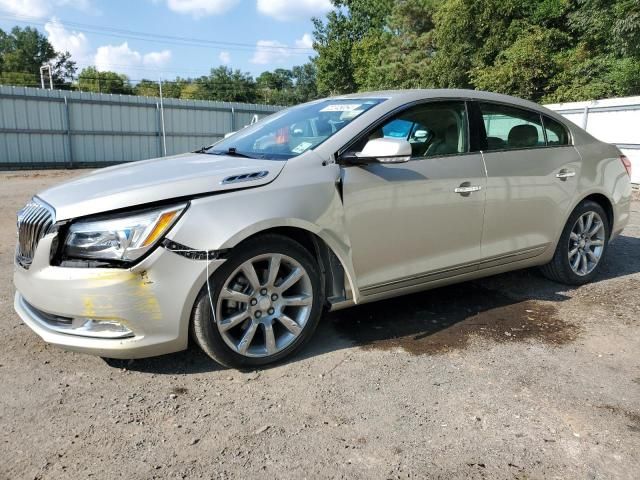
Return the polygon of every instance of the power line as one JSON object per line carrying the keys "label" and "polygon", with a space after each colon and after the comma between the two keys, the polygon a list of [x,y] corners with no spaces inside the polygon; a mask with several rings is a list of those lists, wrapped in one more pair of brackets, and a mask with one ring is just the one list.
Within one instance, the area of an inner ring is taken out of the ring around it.
{"label": "power line", "polygon": [[89,32],[113,37],[179,45],[187,46],[206,47],[216,47],[231,50],[252,51],[257,48],[271,52],[284,51],[289,51],[289,54],[298,55],[310,55],[316,52],[308,47],[299,47],[283,45],[260,45],[237,42],[232,42],[166,35],[95,25],[69,21],[57,20],[54,22],[44,22],[37,18],[23,15],[12,15],[2,14],[0,19],[16,21],[20,23],[34,24],[44,26],[48,23],[57,24],[63,27],[68,26],[74,28],[82,29]]}
{"label": "power line", "polygon": [[[188,85],[192,84],[202,86],[205,90],[209,90],[217,92],[229,92],[241,94],[261,92],[291,92],[295,91],[296,86],[279,89],[273,89],[269,87],[259,87],[254,78],[251,78],[252,85],[235,85],[229,82],[214,80],[205,83],[197,80],[185,79],[179,81],[175,80],[162,80],[163,85]],[[78,88],[78,83],[80,80],[93,81],[104,84],[105,90],[118,79],[111,79],[97,76],[78,75],[71,77],[71,83],[55,81],[52,84],[57,87],[66,87],[70,89]],[[0,73],[0,85],[3,85],[1,75],[19,75],[25,77],[32,76],[34,79],[32,83],[21,82],[21,85],[13,85],[19,87],[36,87],[40,88],[39,74],[32,72],[20,72],[15,71],[9,72],[5,71]],[[158,81],[147,79],[127,79],[124,82],[138,83],[144,81],[150,82],[155,85],[158,85]],[[126,83],[123,85],[135,91],[136,85],[126,85]]]}
{"label": "power line", "polygon": [[[194,78],[182,77],[171,80],[167,79],[162,80],[162,84],[183,83],[188,83],[201,84],[204,82],[209,82],[213,84],[221,83],[220,80],[212,79],[210,75],[205,74]],[[112,81],[101,76],[84,74],[82,72],[72,75],[62,75],[63,78],[71,78],[71,81],[78,81],[80,78],[90,80]],[[12,71],[0,70],[0,82],[3,75],[9,75],[32,76],[39,79],[41,74],[31,71]],[[151,78],[131,78],[126,75],[111,71],[98,71],[98,73],[114,73],[119,76],[124,75],[126,81],[135,83],[143,81],[153,82],[157,84],[158,80]],[[251,82],[255,83],[258,79],[251,76],[245,77],[241,81]],[[57,85],[64,85],[62,82]]]}

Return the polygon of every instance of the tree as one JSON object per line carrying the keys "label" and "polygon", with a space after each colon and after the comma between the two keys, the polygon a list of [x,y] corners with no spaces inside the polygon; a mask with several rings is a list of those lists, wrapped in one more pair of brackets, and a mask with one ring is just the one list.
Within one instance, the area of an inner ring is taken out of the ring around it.
{"label": "tree", "polygon": [[201,77],[200,81],[206,93],[206,99],[211,100],[234,102],[250,102],[254,101],[256,97],[255,82],[252,76],[248,73],[244,73],[239,70],[234,70],[225,66],[221,66],[211,70],[209,77]]}
{"label": "tree", "polygon": [[559,47],[569,44],[570,39],[568,35],[555,29],[544,29],[535,25],[528,32],[524,32],[515,40],[513,44],[499,53],[493,65],[477,67],[470,72],[471,83],[477,88],[508,94],[537,101],[548,95],[552,84],[552,79],[562,71],[561,64],[558,60]]}
{"label": "tree", "polygon": [[620,96],[637,95],[640,91],[640,3],[635,0],[574,0],[567,16],[567,28],[575,40],[571,46],[558,55],[559,70],[557,74],[550,82],[550,93],[545,97],[545,101],[570,101]]}
{"label": "tree", "polygon": [[[162,81],[162,93],[164,98],[180,98],[183,89],[189,81],[179,77],[172,81]],[[160,97],[160,86],[158,81],[155,81],[146,79],[142,79],[133,88],[133,93],[136,95],[154,97]]]}
{"label": "tree", "polygon": [[143,79],[138,82],[134,88],[135,95],[153,97],[160,97],[160,92],[159,83],[155,81],[146,79]]}
{"label": "tree", "polygon": [[46,37],[35,29],[30,27],[22,28],[14,27],[9,34],[0,29],[0,82],[16,85],[35,86],[40,86],[40,67],[46,64],[52,64],[52,76],[53,82],[57,88],[69,88],[70,82],[76,70],[75,62],[71,61],[69,52],[56,52]]}
{"label": "tree", "polygon": [[294,103],[293,80],[293,74],[291,70],[279,68],[272,72],[266,71],[259,75],[256,80],[257,95],[259,101],[269,104],[275,104],[286,105]]}
{"label": "tree", "polygon": [[314,17],[314,48],[318,54],[314,60],[317,71],[317,85],[318,91],[321,95],[345,93],[357,90],[355,67],[358,63],[354,63],[354,46],[365,38],[383,30],[387,17],[391,11],[394,2],[390,0],[333,0],[335,9],[327,14],[326,21]]}
{"label": "tree", "polygon": [[208,99],[208,94],[205,85],[204,80],[200,79],[191,81],[184,86],[181,90],[180,97],[178,98],[184,99],[195,100],[199,99],[201,100]]}
{"label": "tree", "polygon": [[79,90],[89,92],[119,94],[132,94],[133,90],[126,75],[108,71],[99,71],[94,67],[87,67],[80,72],[77,86]]}
{"label": "tree", "polygon": [[547,102],[566,102],[613,97],[636,95],[640,94],[640,62],[634,58],[617,58],[612,55],[602,55],[594,56],[583,47],[579,47],[562,53],[559,57],[559,73],[550,81],[550,92],[542,101]]}
{"label": "tree", "polygon": [[394,5],[388,20],[388,24],[384,31],[365,36],[354,48],[355,78],[358,89],[363,90],[394,88],[406,88],[427,87],[433,84],[429,74],[435,50],[433,43],[434,14],[442,0],[398,0]]}
{"label": "tree", "polygon": [[295,102],[298,103],[306,102],[318,98],[317,79],[317,70],[314,63],[309,62],[301,66],[293,66],[292,73],[295,85]]}

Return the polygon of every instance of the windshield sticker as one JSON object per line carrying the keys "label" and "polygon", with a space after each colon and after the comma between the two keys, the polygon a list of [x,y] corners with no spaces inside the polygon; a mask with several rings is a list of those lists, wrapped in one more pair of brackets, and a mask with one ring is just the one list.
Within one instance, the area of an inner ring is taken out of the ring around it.
{"label": "windshield sticker", "polygon": [[327,106],[320,110],[320,112],[347,112],[356,110],[362,106],[362,104],[333,104]]}
{"label": "windshield sticker", "polygon": [[302,142],[292,150],[291,149],[292,153],[300,154],[302,153],[310,147],[312,146],[312,142]]}
{"label": "windshield sticker", "polygon": [[341,116],[340,114],[340,119],[343,120],[350,120],[357,117],[358,116],[364,112],[364,110],[351,110],[353,111],[342,112]]}

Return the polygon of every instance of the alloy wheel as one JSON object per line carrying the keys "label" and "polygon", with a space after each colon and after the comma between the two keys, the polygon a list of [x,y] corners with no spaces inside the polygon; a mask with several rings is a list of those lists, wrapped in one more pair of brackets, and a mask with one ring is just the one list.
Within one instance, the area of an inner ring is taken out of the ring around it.
{"label": "alloy wheel", "polygon": [[274,355],[291,345],[302,332],[310,317],[313,301],[313,290],[310,277],[302,265],[292,258],[282,254],[263,254],[250,259],[241,264],[226,280],[218,296],[216,308],[216,325],[225,343],[238,354],[249,357],[265,357]]}
{"label": "alloy wheel", "polygon": [[605,241],[605,226],[603,221],[599,214],[593,211],[589,211],[581,215],[577,220],[572,229],[569,239],[569,248],[568,255],[570,267],[576,275],[585,276],[592,272],[597,266],[601,258],[604,251]]}

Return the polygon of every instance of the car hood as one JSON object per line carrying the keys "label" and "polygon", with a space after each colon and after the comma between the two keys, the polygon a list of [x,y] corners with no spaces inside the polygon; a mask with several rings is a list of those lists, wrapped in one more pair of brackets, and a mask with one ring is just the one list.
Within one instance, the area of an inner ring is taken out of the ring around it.
{"label": "car hood", "polygon": [[[56,213],[56,220],[62,220],[175,198],[179,198],[228,190],[234,190],[268,184],[276,178],[287,161],[266,160],[237,157],[190,153],[186,154],[119,165],[98,170],[48,189],[38,194],[38,197],[53,207]],[[236,178],[248,174],[256,174],[251,177]]]}

